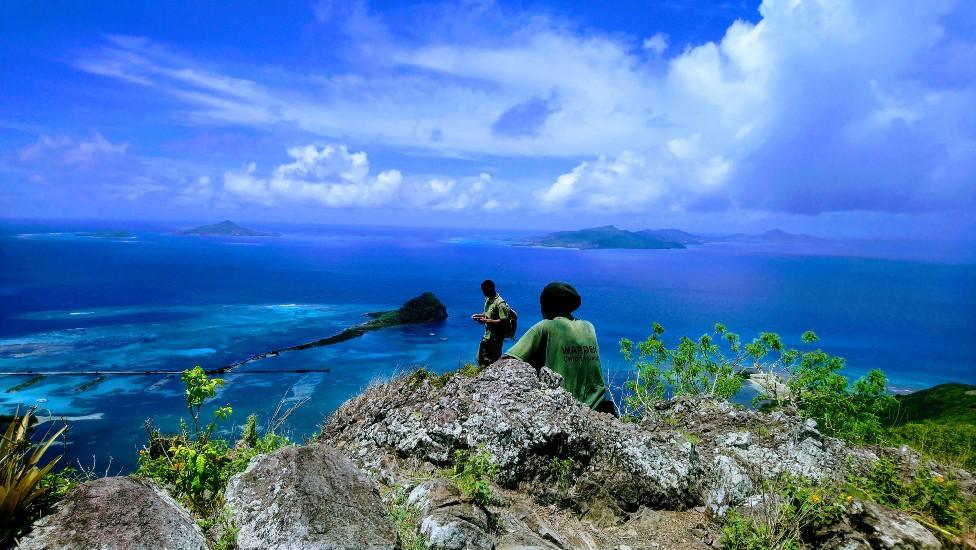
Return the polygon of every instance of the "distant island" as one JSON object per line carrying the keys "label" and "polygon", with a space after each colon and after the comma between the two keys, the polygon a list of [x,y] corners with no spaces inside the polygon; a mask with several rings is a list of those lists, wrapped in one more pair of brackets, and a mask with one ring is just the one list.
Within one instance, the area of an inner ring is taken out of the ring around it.
{"label": "distant island", "polygon": [[180,232],[183,235],[212,236],[262,237],[279,237],[282,235],[276,232],[272,233],[258,231],[240,226],[230,220],[226,220],[219,223],[201,226]]}
{"label": "distant island", "polygon": [[75,237],[103,238],[120,238],[127,239],[134,238],[134,235],[130,232],[122,230],[112,230],[114,231],[92,232],[75,232]]}
{"label": "distant island", "polygon": [[681,249],[691,245],[699,245],[709,243],[744,243],[767,244],[806,243],[827,242],[823,239],[807,235],[789,233],[779,230],[772,230],[758,234],[697,235],[676,229],[664,229],[632,231],[621,229],[611,225],[571,231],[560,231],[537,237],[531,237],[517,241],[518,245],[586,249]]}
{"label": "distant island", "polygon": [[588,249],[626,248],[631,249],[654,249],[685,248],[685,244],[670,236],[664,238],[649,231],[635,232],[619,229],[612,225],[605,226],[572,231],[564,231],[552,233],[535,239],[528,239],[525,243],[536,246]]}

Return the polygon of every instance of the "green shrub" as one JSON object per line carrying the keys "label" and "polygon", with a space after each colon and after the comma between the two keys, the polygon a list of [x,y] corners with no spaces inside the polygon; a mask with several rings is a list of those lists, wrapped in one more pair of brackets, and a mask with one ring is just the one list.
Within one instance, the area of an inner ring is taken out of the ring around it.
{"label": "green shrub", "polygon": [[36,442],[32,438],[34,408],[28,408],[22,416],[15,412],[0,437],[0,543],[12,543],[13,539],[28,529],[31,523],[45,509],[45,498],[58,491],[62,493],[71,487],[62,474],[53,473],[53,469],[63,455],[56,456],[45,463],[44,458],[48,450],[67,429],[66,425],[47,433]]}
{"label": "green shrub", "polygon": [[[727,399],[735,395],[741,387],[743,378],[739,375],[745,354],[738,335],[730,332],[721,324],[715,324],[715,333],[702,335],[697,341],[683,336],[675,348],[668,348],[661,339],[665,331],[662,325],[653,323],[651,336],[635,345],[628,339],[620,340],[620,350],[624,358],[632,367],[634,378],[624,383],[628,394],[623,401],[627,408],[640,414],[648,412],[654,402],[663,400],[667,389],[671,388],[674,395],[704,395]],[[732,356],[726,357],[723,347],[727,347]]]}
{"label": "green shrub", "polygon": [[976,525],[976,500],[967,496],[961,489],[957,481],[932,472],[920,471],[914,479],[904,480],[893,463],[886,459],[880,459],[865,476],[851,475],[849,481],[852,487],[878,503],[907,512],[951,544],[957,543],[956,537],[971,531]]}
{"label": "green shrub", "polygon": [[483,506],[490,504],[495,498],[490,484],[496,479],[499,473],[499,467],[493,463],[491,454],[482,446],[477,452],[458,450],[454,451],[451,473],[452,480],[468,499]]}
{"label": "green shrub", "polygon": [[406,503],[407,496],[405,491],[402,487],[396,489],[395,493],[387,505],[387,509],[398,534],[402,550],[428,550],[429,548],[424,538],[419,531],[419,518],[420,514],[417,508]]}
{"label": "green shrub", "polygon": [[408,375],[408,379],[413,387],[417,387],[425,380],[429,380],[431,385],[436,388],[442,388],[456,376],[462,376],[467,378],[471,378],[475,377],[483,371],[484,367],[468,363],[460,367],[454,371],[447,371],[439,375],[429,371],[422,367],[415,370]]}
{"label": "green shrub", "polygon": [[219,407],[214,414],[214,418],[205,424],[200,424],[201,407],[215,395],[215,389],[223,384],[223,380],[209,377],[200,367],[184,371],[182,378],[186,385],[186,400],[192,426],[192,431],[182,419],[179,434],[165,436],[147,420],[148,443],[140,452],[137,475],[154,479],[169,490],[172,495],[184,503],[205,525],[214,526],[223,514],[223,492],[230,477],[244,470],[250,459],[259,454],[267,453],[291,443],[288,439],[270,432],[258,437],[256,416],[250,416],[244,427],[241,439],[233,447],[225,440],[212,438],[212,434],[218,423],[226,420],[232,413],[231,407]]}
{"label": "green shrub", "polygon": [[557,457],[553,457],[551,461],[551,466],[555,479],[557,488],[563,493],[567,492],[572,485],[573,481],[573,473],[576,467],[576,463],[574,459],[570,458],[561,459]]}
{"label": "green shrub", "polygon": [[[886,379],[882,371],[874,369],[852,384],[839,372],[844,366],[844,359],[830,355],[818,349],[811,351],[804,351],[798,355],[798,361],[793,364],[788,383],[791,403],[803,416],[816,419],[823,433],[859,444],[884,442],[886,435],[879,418],[897,402],[887,391]],[[818,340],[812,331],[804,334],[804,343],[809,344]]]}
{"label": "green shrub", "polygon": [[804,539],[810,539],[817,529],[832,525],[840,520],[852,498],[840,491],[838,487],[817,485],[809,480],[784,473],[772,479],[764,481],[759,488],[759,500],[747,516],[731,510],[723,520],[722,547],[731,550],[789,550],[802,548]]}
{"label": "green shrub", "polygon": [[668,389],[675,395],[700,395],[729,400],[739,391],[746,372],[752,370],[774,377],[786,376],[788,390],[783,396],[776,388],[772,395],[760,394],[754,402],[767,402],[770,407],[789,407],[805,417],[815,419],[826,434],[857,443],[881,443],[887,436],[880,419],[896,402],[887,392],[886,380],[881,370],[873,370],[852,384],[840,373],[845,361],[818,349],[806,349],[820,339],[810,330],[801,335],[804,350],[788,348],[777,333],[762,332],[751,342],[742,344],[738,335],[729,332],[723,324],[715,324],[714,333],[701,336],[698,341],[683,336],[675,348],[668,348],[663,341],[664,327],[654,322],[651,336],[636,345],[629,339],[621,339],[621,354],[632,367],[632,378],[625,383],[625,413],[639,416],[653,411],[653,403],[664,399]]}
{"label": "green shrub", "polygon": [[909,423],[889,429],[894,443],[906,444],[921,453],[942,462],[966,469],[972,472],[976,472],[976,425],[967,423],[938,423],[929,421],[920,423]]}

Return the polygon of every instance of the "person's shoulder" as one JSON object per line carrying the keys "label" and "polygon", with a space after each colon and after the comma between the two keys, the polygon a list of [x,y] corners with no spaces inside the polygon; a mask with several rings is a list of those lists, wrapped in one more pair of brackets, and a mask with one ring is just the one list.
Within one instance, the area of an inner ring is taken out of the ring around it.
{"label": "person's shoulder", "polygon": [[577,327],[581,327],[585,330],[595,333],[595,328],[593,324],[589,321],[582,319],[577,318],[569,321]]}

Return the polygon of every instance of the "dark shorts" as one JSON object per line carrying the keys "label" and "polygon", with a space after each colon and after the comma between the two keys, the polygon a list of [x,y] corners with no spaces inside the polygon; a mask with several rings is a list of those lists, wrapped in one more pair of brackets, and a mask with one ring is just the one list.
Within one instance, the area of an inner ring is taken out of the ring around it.
{"label": "dark shorts", "polygon": [[478,358],[478,364],[482,366],[486,366],[498,360],[501,356],[504,339],[498,338],[493,338],[487,340],[483,339],[479,345]]}

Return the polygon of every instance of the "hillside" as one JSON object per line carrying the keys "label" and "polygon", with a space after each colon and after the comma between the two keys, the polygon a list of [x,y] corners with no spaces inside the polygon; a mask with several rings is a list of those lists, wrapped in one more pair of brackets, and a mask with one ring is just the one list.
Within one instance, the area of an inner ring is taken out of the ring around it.
{"label": "hillside", "polygon": [[972,385],[957,383],[947,383],[909,394],[896,396],[899,404],[898,408],[889,414],[888,421],[893,425],[900,425],[911,422],[920,422],[927,421],[943,423],[959,423],[976,424],[976,385]]}

